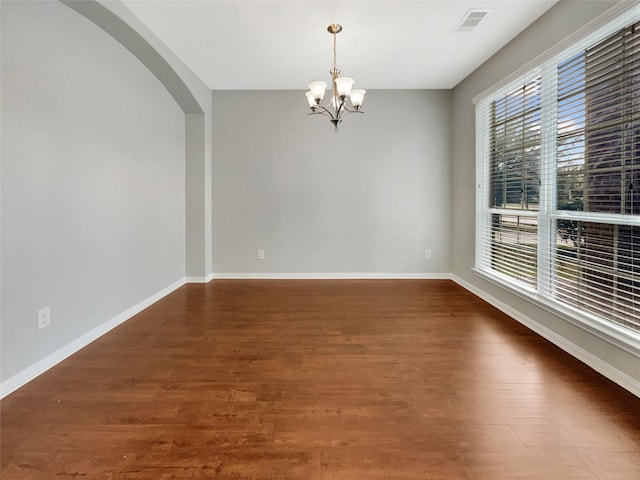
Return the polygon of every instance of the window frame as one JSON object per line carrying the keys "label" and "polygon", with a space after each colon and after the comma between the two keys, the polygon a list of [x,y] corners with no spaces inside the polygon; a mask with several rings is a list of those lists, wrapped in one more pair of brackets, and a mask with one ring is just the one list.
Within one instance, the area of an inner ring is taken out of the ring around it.
{"label": "window frame", "polygon": [[[555,240],[555,227],[557,220],[564,220],[640,226],[640,216],[627,214],[609,214],[581,211],[557,210],[556,160],[557,138],[557,69],[559,64],[628,25],[640,20],[640,5],[631,6],[619,6],[609,11],[577,33],[502,81],[499,86],[493,87],[474,99],[476,106],[476,215],[474,272],[486,280],[524,299],[611,343],[640,358],[640,332],[634,330],[563,302],[557,298],[554,285],[557,276],[553,275],[555,248],[550,248]],[[491,190],[491,108],[494,101],[537,77],[541,77],[542,93],[542,119],[540,145],[540,203],[538,211],[505,209],[492,207],[490,202]],[[491,228],[491,219],[494,214],[534,216],[538,219],[537,256],[537,281],[535,287],[530,287],[488,267],[483,262],[493,243],[486,230]]]}

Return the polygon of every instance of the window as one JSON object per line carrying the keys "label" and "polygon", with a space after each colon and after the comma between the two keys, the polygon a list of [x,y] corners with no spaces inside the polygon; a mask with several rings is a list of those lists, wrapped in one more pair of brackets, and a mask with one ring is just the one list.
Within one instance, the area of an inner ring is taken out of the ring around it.
{"label": "window", "polygon": [[603,325],[640,335],[640,22],[635,21],[633,13],[626,12],[626,17],[617,19],[583,42],[542,63],[502,89],[477,102],[477,173],[478,181],[476,270],[496,281],[585,323]]}
{"label": "window", "polygon": [[536,286],[537,271],[535,257],[537,250],[537,211],[539,207],[540,171],[541,88],[539,75],[515,89],[497,98],[491,103],[489,148],[490,174],[489,179],[491,216],[490,235],[491,240],[488,258],[492,269],[529,285]]}

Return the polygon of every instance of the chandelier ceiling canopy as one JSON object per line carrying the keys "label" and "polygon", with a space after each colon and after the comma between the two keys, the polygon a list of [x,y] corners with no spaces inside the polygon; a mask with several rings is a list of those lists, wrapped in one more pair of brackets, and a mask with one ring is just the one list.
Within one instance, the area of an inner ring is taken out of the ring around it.
{"label": "chandelier ceiling canopy", "polygon": [[[343,117],[351,113],[364,113],[360,110],[366,90],[360,89],[352,89],[354,82],[353,78],[345,77],[340,75],[341,73],[336,64],[336,35],[342,31],[342,26],[337,24],[332,24],[327,27],[327,31],[333,35],[333,67],[330,71],[331,78],[332,92],[331,97],[327,106],[322,105],[322,101],[327,87],[327,83],[323,81],[314,81],[308,84],[309,91],[306,92],[307,99],[312,112],[308,115],[323,115],[329,117],[337,133],[339,124],[342,122]],[[347,98],[351,103],[351,109],[347,105]]]}

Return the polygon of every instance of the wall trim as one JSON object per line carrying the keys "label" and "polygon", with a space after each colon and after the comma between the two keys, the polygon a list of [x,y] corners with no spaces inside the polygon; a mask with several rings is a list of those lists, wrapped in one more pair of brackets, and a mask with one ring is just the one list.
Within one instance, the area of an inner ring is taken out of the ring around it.
{"label": "wall trim", "polygon": [[640,359],[640,334],[631,331],[613,323],[608,323],[584,312],[572,311],[570,306],[564,306],[560,303],[533,292],[514,284],[510,280],[502,281],[485,271],[472,267],[472,271],[482,279],[550,313],[583,330]]}
{"label": "wall trim", "polygon": [[186,283],[208,283],[212,280],[214,279],[214,274],[210,274],[204,277],[196,277],[198,276],[190,277],[186,277],[185,282]]}
{"label": "wall trim", "polygon": [[452,274],[451,279],[465,289],[482,299],[560,348],[618,385],[640,398],[640,381],[623,372],[605,361],[582,348],[535,320],[494,297],[483,290],[462,279],[456,275]]}
{"label": "wall trim", "polygon": [[[112,10],[116,5],[107,6],[105,0],[87,0],[83,1],[69,0],[59,0],[65,5],[95,24],[111,36],[139,60],[158,80],[167,90],[185,114],[202,114],[203,110],[191,89],[174,67],[177,57],[167,59],[167,54],[159,50],[153,40],[159,41],[150,31],[144,32],[140,27],[136,28]],[[123,6],[127,12],[132,13]]]}
{"label": "wall trim", "polygon": [[10,394],[105,334],[187,283],[207,283],[213,279],[364,279],[446,279],[454,281],[463,288],[482,299],[584,363],[596,371],[640,398],[640,381],[623,372],[531,318],[454,274],[441,273],[288,273],[219,273],[201,277],[191,277],[180,279],[102,324],[8,379],[0,384],[0,399]]}
{"label": "wall trim", "polygon": [[173,283],[105,322],[40,360],[0,383],[0,399],[8,395],[26,384],[105,334],[179,288],[185,284],[184,278]]}
{"label": "wall trim", "polygon": [[358,272],[356,273],[213,273],[213,279],[301,279],[299,280],[307,279],[311,280],[318,279],[396,279],[451,279],[451,274],[447,273],[376,273]]}

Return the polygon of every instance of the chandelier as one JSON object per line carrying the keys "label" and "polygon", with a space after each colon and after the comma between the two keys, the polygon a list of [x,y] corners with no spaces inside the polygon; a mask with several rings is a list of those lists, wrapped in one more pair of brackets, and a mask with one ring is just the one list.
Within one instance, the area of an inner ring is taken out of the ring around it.
{"label": "chandelier", "polygon": [[[332,24],[327,27],[327,31],[333,35],[333,67],[330,73],[332,80],[332,95],[328,106],[321,105],[321,102],[324,96],[327,83],[323,81],[314,81],[308,84],[309,91],[305,92],[311,111],[310,115],[324,115],[330,118],[331,123],[335,126],[336,133],[339,125],[342,121],[343,117],[351,113],[365,113],[360,110],[366,90],[362,89],[351,89],[355,79],[347,77],[340,76],[341,71],[337,68],[336,61],[336,35],[342,31],[342,26],[337,24]],[[351,101],[352,109],[348,108],[346,102],[348,97]]]}

